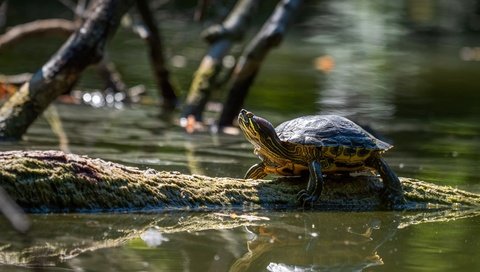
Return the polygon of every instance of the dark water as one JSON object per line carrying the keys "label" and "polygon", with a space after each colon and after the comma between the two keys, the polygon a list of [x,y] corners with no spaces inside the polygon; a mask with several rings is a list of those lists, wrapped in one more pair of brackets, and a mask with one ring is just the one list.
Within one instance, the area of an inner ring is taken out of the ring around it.
{"label": "dark water", "polygon": [[[386,154],[386,159],[399,176],[413,177],[480,193],[480,96],[478,80],[480,68],[480,35],[475,32],[474,8],[465,3],[428,6],[429,1],[400,1],[390,4],[371,1],[310,1],[280,48],[270,53],[244,106],[275,124],[304,114],[333,113],[344,115],[373,130],[383,139],[396,146]],[[260,271],[472,271],[480,267],[480,217],[474,212],[467,214],[453,212],[449,214],[398,213],[248,212],[232,215],[230,210],[218,213],[85,214],[65,215],[31,215],[33,229],[27,237],[17,236],[1,218],[0,221],[0,271],[8,271]],[[89,105],[67,105],[59,103],[31,127],[24,140],[18,143],[0,143],[0,150],[31,149],[61,149],[139,167],[215,176],[242,177],[247,168],[258,161],[252,153],[251,145],[241,136],[215,135],[205,132],[187,136],[179,127],[159,119],[156,94],[143,42],[124,29],[109,44],[109,53],[129,86],[144,84],[149,95],[139,105],[95,108]],[[187,90],[191,76],[206,48],[197,38],[202,27],[191,23],[181,9],[179,14],[162,12],[162,30],[166,40],[175,83],[183,90]],[[0,73],[11,74],[36,70],[61,43],[61,39],[40,39],[0,52]],[[92,90],[100,84],[93,70],[89,70],[78,86],[79,90]],[[208,111],[206,119],[218,117],[218,112]],[[223,95],[215,94],[220,102]]]}

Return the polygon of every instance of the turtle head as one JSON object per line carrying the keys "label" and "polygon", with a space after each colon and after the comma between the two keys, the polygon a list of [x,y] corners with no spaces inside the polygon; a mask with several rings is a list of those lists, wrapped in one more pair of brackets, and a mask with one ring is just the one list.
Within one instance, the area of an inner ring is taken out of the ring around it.
{"label": "turtle head", "polygon": [[238,118],[238,122],[241,129],[245,136],[255,147],[259,147],[265,151],[269,151],[276,154],[285,152],[281,152],[284,148],[281,142],[276,133],[274,126],[270,122],[265,119],[255,115],[252,113],[244,109],[242,109],[239,114]]}

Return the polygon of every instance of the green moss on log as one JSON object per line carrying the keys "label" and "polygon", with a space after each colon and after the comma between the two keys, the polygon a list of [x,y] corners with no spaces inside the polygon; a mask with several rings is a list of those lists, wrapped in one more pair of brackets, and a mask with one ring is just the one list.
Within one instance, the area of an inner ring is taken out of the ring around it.
{"label": "green moss on log", "polygon": [[[75,211],[88,211],[169,209],[193,209],[216,210],[223,208],[255,209],[260,208],[296,208],[295,196],[306,184],[295,179],[257,180],[248,180],[229,178],[215,178],[197,175],[187,175],[176,172],[155,171],[151,169],[142,170],[102,160],[55,151],[12,151],[0,153],[0,184],[21,207],[28,211],[62,212]],[[381,180],[375,177],[357,177],[340,180],[328,180],[320,202],[315,208],[343,210],[371,210],[380,208],[380,196],[383,186]],[[440,186],[408,178],[401,178],[408,204],[404,209],[429,209],[471,207],[480,205],[480,195],[470,193],[449,187]]]}

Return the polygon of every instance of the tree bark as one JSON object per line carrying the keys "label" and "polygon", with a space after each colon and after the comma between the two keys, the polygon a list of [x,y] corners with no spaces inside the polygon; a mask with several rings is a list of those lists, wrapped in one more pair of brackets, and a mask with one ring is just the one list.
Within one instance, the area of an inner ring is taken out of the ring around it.
{"label": "tree bark", "polygon": [[[24,210],[32,212],[59,212],[137,210],[218,210],[227,208],[236,209],[297,209],[296,195],[306,184],[295,179],[257,180],[247,180],[231,178],[218,178],[196,175],[186,175],[175,172],[159,172],[152,169],[142,170],[102,160],[55,151],[12,151],[0,153],[0,185]],[[372,177],[337,178],[327,180],[324,191],[318,204],[312,208],[323,210],[375,210],[382,209],[381,200],[383,185],[379,178]],[[478,207],[480,203],[480,195],[444,186],[440,186],[408,178],[401,178],[407,204],[400,209],[418,210]]]}
{"label": "tree bark", "polygon": [[274,12],[260,30],[247,47],[242,55],[235,68],[228,95],[218,122],[219,127],[231,126],[241,108],[248,93],[249,89],[254,81],[264,59],[271,49],[278,46],[282,41],[287,28],[295,13],[299,8],[303,1],[299,0],[281,0]]}
{"label": "tree bark", "polygon": [[162,103],[165,110],[172,111],[176,106],[178,101],[174,88],[169,79],[169,72],[166,67],[166,63],[163,51],[164,51],[162,41],[154,18],[151,12],[148,4],[146,0],[136,0],[137,8],[148,31],[147,37],[143,37],[147,42],[149,47],[150,59],[155,75],[155,77],[160,94],[163,99]]}
{"label": "tree bark", "polygon": [[0,108],[0,138],[19,139],[34,121],[55,98],[71,89],[79,78],[82,72],[87,66],[97,62],[102,58],[104,48],[108,37],[112,35],[118,27],[121,18],[134,2],[133,0],[116,1],[112,0],[99,0],[93,6],[89,17],[84,23],[46,64],[34,74],[31,80],[27,83]]}
{"label": "tree bark", "polygon": [[214,25],[205,30],[202,34],[204,38],[210,45],[208,52],[203,58],[197,70],[194,75],[181,117],[186,118],[192,115],[196,121],[202,121],[202,115],[203,111],[212,91],[216,85],[216,79],[221,70],[222,60],[236,42],[242,39],[248,28],[249,22],[258,4],[258,1],[252,0],[239,0],[226,19],[219,25]]}

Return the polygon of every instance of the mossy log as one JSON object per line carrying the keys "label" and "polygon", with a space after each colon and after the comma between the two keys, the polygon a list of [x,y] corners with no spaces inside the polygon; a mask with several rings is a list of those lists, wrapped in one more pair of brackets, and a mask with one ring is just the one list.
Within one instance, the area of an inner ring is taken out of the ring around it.
{"label": "mossy log", "polygon": [[[55,151],[11,151],[0,153],[0,185],[24,210],[32,212],[113,211],[120,210],[136,211],[141,210],[203,210],[236,209],[297,209],[296,194],[305,186],[304,182],[293,179],[257,180],[247,180],[223,177],[218,178],[196,175],[187,175],[176,172],[157,171],[152,169],[142,170],[98,159]],[[382,209],[380,197],[383,187],[381,180],[374,176],[360,177],[327,180],[325,188],[319,203],[313,208],[327,210],[369,210]],[[420,210],[450,208],[468,208],[480,206],[480,195],[444,186],[440,186],[408,178],[400,178],[408,204],[401,209],[410,210]]]}

